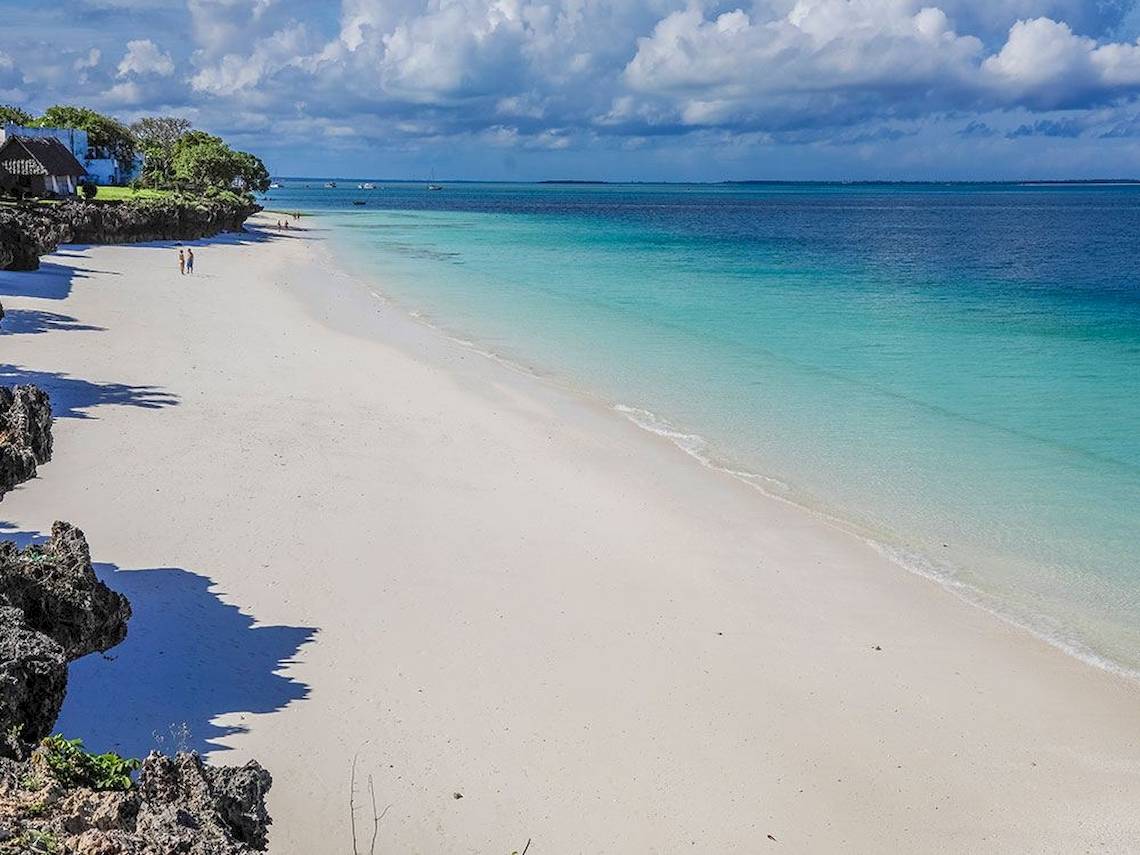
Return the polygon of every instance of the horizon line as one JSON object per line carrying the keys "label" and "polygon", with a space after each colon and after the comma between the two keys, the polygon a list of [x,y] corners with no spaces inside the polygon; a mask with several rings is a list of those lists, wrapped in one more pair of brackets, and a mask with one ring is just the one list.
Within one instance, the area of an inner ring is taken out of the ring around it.
{"label": "horizon line", "polygon": [[760,185],[938,185],[1140,185],[1140,178],[1122,177],[1087,178],[1019,178],[997,179],[732,179],[710,180],[581,179],[569,178],[493,179],[453,178],[435,178],[430,180],[419,178],[387,178],[356,176],[309,176],[275,175],[270,180],[301,181],[351,181],[409,184],[441,183],[484,184],[579,185],[666,185],[693,186]]}

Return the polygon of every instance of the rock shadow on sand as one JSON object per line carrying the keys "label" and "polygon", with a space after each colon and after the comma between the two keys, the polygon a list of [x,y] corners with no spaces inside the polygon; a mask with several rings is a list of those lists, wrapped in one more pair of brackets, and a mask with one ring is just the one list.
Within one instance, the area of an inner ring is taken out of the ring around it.
{"label": "rock shadow on sand", "polygon": [[97,564],[95,568],[101,580],[130,599],[133,610],[125,642],[104,654],[95,654],[74,662],[70,669],[68,693],[56,730],[70,737],[81,737],[89,748],[142,758],[151,750],[195,750],[201,752],[227,750],[216,740],[246,730],[240,725],[220,726],[213,721],[224,714],[269,714],[308,697],[308,686],[279,673],[317,633],[312,627],[256,626],[254,618],[221,601],[211,590],[210,578],[178,568],[122,571],[110,564]]}
{"label": "rock shadow on sand", "polygon": [[7,309],[0,325],[0,335],[40,334],[52,332],[65,332],[86,331],[103,332],[106,328],[85,324],[70,316],[46,311],[26,309]]}
{"label": "rock shadow on sand", "polygon": [[115,271],[95,270],[77,266],[59,264],[44,260],[37,271],[0,271],[0,297],[22,297],[42,299],[65,300],[70,294],[74,280],[82,278],[90,278],[91,274],[108,275],[122,275]]}
{"label": "rock shadow on sand", "polygon": [[107,405],[129,406],[147,409],[159,409],[179,404],[178,397],[158,387],[94,382],[55,372],[36,371],[10,364],[0,363],[0,385],[34,384],[47,391],[51,398],[52,410],[54,418],[68,418],[85,419],[93,417],[86,411],[96,406]]}

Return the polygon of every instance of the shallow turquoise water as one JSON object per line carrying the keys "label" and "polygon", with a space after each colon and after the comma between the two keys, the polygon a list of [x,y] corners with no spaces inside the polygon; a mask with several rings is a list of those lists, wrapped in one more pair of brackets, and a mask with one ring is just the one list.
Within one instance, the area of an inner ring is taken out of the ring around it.
{"label": "shallow turquoise water", "polygon": [[759,486],[853,525],[914,570],[933,574],[1078,653],[1133,669],[1140,668],[1140,188],[973,186],[626,186],[452,185],[437,194],[409,184],[368,191],[289,182],[268,205],[323,211],[346,255],[397,300],[465,339],[595,394],[714,465],[739,471]]}

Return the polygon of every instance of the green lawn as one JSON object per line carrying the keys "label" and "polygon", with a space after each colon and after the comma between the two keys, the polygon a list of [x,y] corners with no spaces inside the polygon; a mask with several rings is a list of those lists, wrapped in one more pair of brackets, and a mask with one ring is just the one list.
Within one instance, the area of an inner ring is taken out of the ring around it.
{"label": "green lawn", "polygon": [[129,187],[99,186],[95,199],[101,201],[123,201],[144,198],[160,198],[170,195],[169,191],[146,189],[135,190]]}

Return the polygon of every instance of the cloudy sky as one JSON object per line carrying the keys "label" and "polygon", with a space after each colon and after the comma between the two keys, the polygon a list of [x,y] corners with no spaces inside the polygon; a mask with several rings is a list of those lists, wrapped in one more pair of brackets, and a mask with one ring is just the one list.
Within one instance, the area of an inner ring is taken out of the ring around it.
{"label": "cloudy sky", "polygon": [[54,103],[83,103],[130,121],[141,115],[178,114],[262,156],[275,174],[387,177],[514,178],[570,177],[619,179],[848,178],[922,179],[1140,176],[1140,0],[449,0],[0,0],[0,100],[36,111]]}

